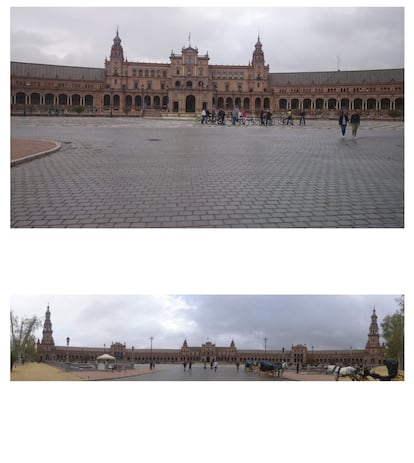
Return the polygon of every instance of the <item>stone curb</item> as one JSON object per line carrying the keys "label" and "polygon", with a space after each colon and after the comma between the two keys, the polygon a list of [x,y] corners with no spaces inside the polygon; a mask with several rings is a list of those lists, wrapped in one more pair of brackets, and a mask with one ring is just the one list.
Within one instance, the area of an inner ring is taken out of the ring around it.
{"label": "stone curb", "polygon": [[[42,151],[28,155],[18,159],[12,160],[11,161],[11,167],[13,167],[19,164],[26,162],[45,156],[56,152],[61,149],[62,145],[61,143],[53,141],[47,140],[48,143],[53,143],[55,146],[47,150]],[[40,140],[38,141],[42,141],[44,140]]]}

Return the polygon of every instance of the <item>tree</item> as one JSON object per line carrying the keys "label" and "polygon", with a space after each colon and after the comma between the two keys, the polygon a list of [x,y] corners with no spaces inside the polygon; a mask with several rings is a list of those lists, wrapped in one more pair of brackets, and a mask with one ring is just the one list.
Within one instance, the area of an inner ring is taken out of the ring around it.
{"label": "tree", "polygon": [[10,315],[10,339],[11,361],[11,370],[15,362],[19,361],[32,361],[36,356],[36,339],[34,334],[35,330],[39,328],[41,324],[41,320],[36,316],[29,318],[23,317],[19,318],[11,310]]}
{"label": "tree", "polygon": [[393,314],[385,317],[381,325],[383,332],[382,336],[385,340],[386,350],[386,356],[397,359],[400,368],[404,369],[404,297],[403,295],[396,299],[398,306],[397,311]]}

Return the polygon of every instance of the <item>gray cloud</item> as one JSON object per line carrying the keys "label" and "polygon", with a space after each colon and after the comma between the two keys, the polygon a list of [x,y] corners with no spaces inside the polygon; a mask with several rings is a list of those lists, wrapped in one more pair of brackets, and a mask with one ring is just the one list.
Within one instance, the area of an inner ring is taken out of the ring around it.
{"label": "gray cloud", "polygon": [[168,62],[170,51],[180,52],[182,46],[188,45],[188,34],[191,33],[191,44],[198,47],[200,54],[209,53],[211,64],[247,64],[251,58],[257,35],[261,36],[266,60],[272,72],[336,70],[338,55],[342,69],[390,68],[404,67],[404,8],[187,8],[37,8],[11,8],[11,59],[17,61],[97,67],[103,67],[105,57],[109,54],[113,38],[118,26],[126,57],[131,61],[146,60]]}
{"label": "gray cloud", "polygon": [[208,338],[218,345],[229,345],[232,339],[239,348],[259,349],[264,348],[264,338],[267,337],[267,348],[272,349],[290,348],[291,344],[303,343],[318,349],[364,348],[366,342],[372,309],[376,307],[380,323],[385,315],[393,313],[398,309],[394,295],[345,296],[335,295],[326,296],[254,295],[225,295],[137,296],[133,295],[119,296],[20,296],[12,296],[11,307],[16,314],[44,316],[47,304],[50,303],[55,343],[64,345],[67,335],[71,338],[71,345],[90,346],[103,346],[118,341],[137,348],[149,347],[149,337],[154,336],[154,347],[167,348],[179,348],[185,338],[190,345],[199,345]]}

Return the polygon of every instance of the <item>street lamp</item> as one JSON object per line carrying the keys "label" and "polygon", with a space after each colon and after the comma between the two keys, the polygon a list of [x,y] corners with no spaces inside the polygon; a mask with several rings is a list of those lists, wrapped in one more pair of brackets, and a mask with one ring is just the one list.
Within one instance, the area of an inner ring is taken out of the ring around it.
{"label": "street lamp", "polygon": [[265,346],[265,356],[266,358],[267,344],[267,337],[264,338]]}
{"label": "street lamp", "polygon": [[152,370],[153,365],[152,356],[152,343],[154,338],[151,335],[150,340],[151,344],[150,345],[150,367]]}
{"label": "street lamp", "polygon": [[143,117],[144,113],[144,85],[141,85],[141,117]]}

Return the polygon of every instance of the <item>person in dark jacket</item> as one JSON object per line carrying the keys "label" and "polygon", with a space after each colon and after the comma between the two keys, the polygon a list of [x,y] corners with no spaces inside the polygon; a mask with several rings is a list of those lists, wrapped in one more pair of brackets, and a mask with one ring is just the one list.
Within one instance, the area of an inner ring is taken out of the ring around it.
{"label": "person in dark jacket", "polygon": [[345,136],[346,128],[349,121],[348,115],[343,111],[342,111],[339,117],[339,124],[341,128],[342,134],[344,136]]}
{"label": "person in dark jacket", "polygon": [[351,122],[352,132],[352,136],[355,137],[356,137],[357,132],[360,122],[360,116],[358,112],[356,111],[351,115],[350,124]]}

